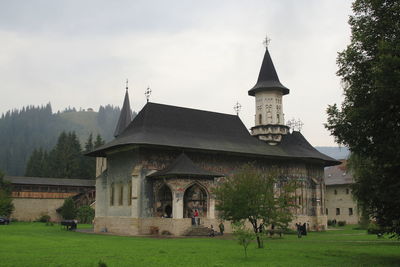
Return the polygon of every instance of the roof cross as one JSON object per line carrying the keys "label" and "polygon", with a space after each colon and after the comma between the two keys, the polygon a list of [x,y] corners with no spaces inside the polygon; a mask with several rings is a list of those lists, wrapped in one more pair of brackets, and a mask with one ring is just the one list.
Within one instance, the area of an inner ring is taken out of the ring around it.
{"label": "roof cross", "polygon": [[128,90],[128,79],[126,79],[126,90]]}
{"label": "roof cross", "polygon": [[297,131],[301,132],[302,128],[304,125],[304,124],[300,119],[296,120],[293,117],[292,119],[288,121],[286,125],[293,131]]}
{"label": "roof cross", "polygon": [[150,96],[152,92],[152,91],[149,86],[148,86],[146,90],[145,89],[145,94],[147,101],[148,102],[149,102]]}
{"label": "roof cross", "polygon": [[235,111],[237,116],[238,116],[242,106],[241,105],[238,101],[234,106],[235,107],[233,107]]}
{"label": "roof cross", "polygon": [[269,43],[270,45],[271,39],[267,37],[269,36],[266,36],[263,42],[264,46],[268,49]]}

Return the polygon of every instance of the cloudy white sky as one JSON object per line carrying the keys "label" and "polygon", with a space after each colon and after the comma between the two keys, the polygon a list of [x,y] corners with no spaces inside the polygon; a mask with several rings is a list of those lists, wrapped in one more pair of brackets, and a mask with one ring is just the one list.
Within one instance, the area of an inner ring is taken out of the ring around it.
{"label": "cloudy white sky", "polygon": [[335,76],[337,52],[343,50],[349,41],[350,31],[347,21],[351,11],[351,1],[339,0],[311,0],[187,1],[137,1],[60,1],[48,0],[36,1],[0,0],[0,113],[27,105],[39,105],[51,102],[54,112],[67,107],[86,108],[91,107],[97,110],[99,106],[107,104],[122,105],[126,77],[129,79],[129,91],[132,108],[138,112],[146,102],[144,91],[148,85],[152,90],[151,101],[155,102],[233,114],[233,107],[237,100],[242,106],[240,117],[249,129],[254,123],[254,98],[247,95],[247,91],[255,84],[265,49],[262,43],[266,35],[271,39],[269,49],[281,82],[292,91],[282,99],[286,119],[299,118],[305,123],[302,132],[313,145],[334,145],[334,140],[324,128],[327,105],[342,102],[342,91],[339,78]]}

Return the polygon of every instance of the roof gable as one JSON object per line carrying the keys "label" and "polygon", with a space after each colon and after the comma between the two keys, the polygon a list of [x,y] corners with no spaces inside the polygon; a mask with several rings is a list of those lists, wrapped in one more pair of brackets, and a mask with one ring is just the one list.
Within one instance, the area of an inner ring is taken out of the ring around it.
{"label": "roof gable", "polygon": [[210,172],[201,168],[193,163],[188,157],[183,153],[177,157],[171,164],[164,169],[147,176],[148,177],[156,178],[161,177],[167,177],[171,176],[175,177],[184,176],[196,177],[205,178],[211,178],[223,176],[223,175],[215,173]]}

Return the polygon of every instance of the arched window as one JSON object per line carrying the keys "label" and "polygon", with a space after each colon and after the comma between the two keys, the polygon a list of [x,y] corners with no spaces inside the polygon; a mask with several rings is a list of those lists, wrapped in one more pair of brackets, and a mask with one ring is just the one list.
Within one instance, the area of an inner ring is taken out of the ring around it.
{"label": "arched window", "polygon": [[262,124],[262,114],[259,114],[259,124]]}
{"label": "arched window", "polygon": [[196,210],[199,215],[199,217],[207,217],[207,211],[208,213],[207,204],[208,206],[207,199],[207,192],[201,186],[197,184],[193,184],[193,185],[187,188],[184,194],[184,218],[191,218],[193,214],[194,214]]}
{"label": "arched window", "polygon": [[172,218],[172,204],[173,206],[172,199],[172,193],[169,187],[165,184],[159,189],[159,190],[156,196],[155,207],[155,216],[158,217],[163,217]]}

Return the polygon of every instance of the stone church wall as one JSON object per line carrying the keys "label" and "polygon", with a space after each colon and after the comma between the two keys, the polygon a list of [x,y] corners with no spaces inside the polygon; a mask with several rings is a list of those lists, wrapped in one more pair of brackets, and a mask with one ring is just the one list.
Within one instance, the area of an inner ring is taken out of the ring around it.
{"label": "stone church wall", "polygon": [[[156,227],[161,231],[165,230],[177,235],[183,234],[190,226],[190,218],[177,219],[154,217],[154,187],[157,181],[145,177],[151,173],[165,168],[171,164],[182,151],[161,149],[139,148],[133,148],[129,151],[122,151],[109,155],[107,159],[107,170],[97,178],[96,188],[97,192],[96,207],[95,231],[100,231],[106,229],[110,232],[133,235],[140,234],[149,234],[151,227]],[[321,230],[326,227],[326,220],[324,201],[323,166],[304,162],[290,160],[280,161],[261,158],[253,158],[217,153],[206,153],[195,151],[185,151],[188,157],[197,165],[206,170],[227,175],[233,175],[242,164],[250,163],[264,171],[270,170],[276,166],[278,171],[281,175],[298,181],[299,187],[296,191],[296,202],[300,207],[293,211],[297,217],[293,222],[309,223],[311,229]],[[120,189],[114,191],[114,205],[110,205],[110,197],[112,185],[123,188],[123,205],[118,204]],[[203,219],[204,226],[209,226],[213,224],[215,228],[219,223],[217,218],[208,217]],[[206,185],[208,192],[211,192],[212,183]],[[132,196],[128,196],[129,192],[128,187],[132,188]],[[227,232],[230,232],[229,224],[226,224]],[[214,197],[209,194],[209,201]],[[132,198],[129,205],[129,198]]]}

